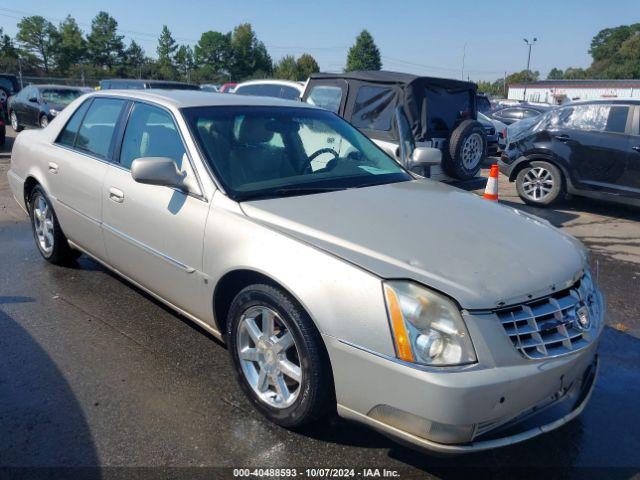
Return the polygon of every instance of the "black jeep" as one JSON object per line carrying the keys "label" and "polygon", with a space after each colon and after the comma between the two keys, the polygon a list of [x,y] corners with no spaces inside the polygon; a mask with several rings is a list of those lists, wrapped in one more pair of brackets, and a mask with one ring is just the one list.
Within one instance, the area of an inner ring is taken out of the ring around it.
{"label": "black jeep", "polygon": [[[417,76],[408,74],[384,71],[357,71],[341,74],[312,74],[303,95],[303,101],[326,108],[338,114],[358,128],[388,153],[411,169],[431,178],[447,182],[466,189],[482,188],[486,180],[478,175],[483,161],[487,153],[487,142],[484,128],[477,120],[477,86],[473,83],[456,80]],[[419,169],[411,167],[411,154],[421,159]],[[403,138],[403,132],[407,130],[409,138]]]}

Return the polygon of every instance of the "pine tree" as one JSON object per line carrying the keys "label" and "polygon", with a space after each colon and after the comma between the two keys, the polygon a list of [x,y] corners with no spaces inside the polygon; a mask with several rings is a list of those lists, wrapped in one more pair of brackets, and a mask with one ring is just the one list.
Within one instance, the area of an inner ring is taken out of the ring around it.
{"label": "pine tree", "polygon": [[297,59],[298,73],[298,80],[307,80],[312,73],[316,73],[320,71],[319,65],[318,64],[314,57],[307,53],[305,53]]}
{"label": "pine tree", "polygon": [[382,65],[379,49],[375,44],[373,37],[367,30],[363,30],[356,39],[356,43],[352,46],[348,53],[345,71],[364,70],[380,70]]}

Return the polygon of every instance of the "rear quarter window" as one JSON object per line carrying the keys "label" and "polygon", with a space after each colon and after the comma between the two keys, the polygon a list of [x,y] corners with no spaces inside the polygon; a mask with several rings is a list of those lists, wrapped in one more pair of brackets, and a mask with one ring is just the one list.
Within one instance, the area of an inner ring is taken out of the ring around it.
{"label": "rear quarter window", "polygon": [[394,112],[396,93],[392,88],[384,87],[361,86],[358,91],[352,113],[351,123],[355,126],[361,129],[390,131]]}

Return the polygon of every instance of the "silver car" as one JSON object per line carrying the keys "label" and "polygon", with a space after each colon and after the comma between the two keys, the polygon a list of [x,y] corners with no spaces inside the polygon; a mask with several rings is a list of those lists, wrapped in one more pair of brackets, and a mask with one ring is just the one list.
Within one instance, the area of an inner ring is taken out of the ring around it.
{"label": "silver car", "polygon": [[[578,241],[536,218],[445,185],[410,174],[352,126],[331,112],[304,104],[275,99],[185,91],[99,91],[77,99],[44,130],[22,132],[15,141],[8,176],[14,196],[31,218],[36,246],[45,260],[63,265],[84,252],[226,342],[240,384],[257,410],[282,427],[300,427],[333,412],[365,424],[410,445],[446,453],[462,453],[512,444],[551,430],[577,416],[587,404],[597,371],[597,343],[604,324],[604,302],[589,271],[587,255]],[[419,160],[421,153],[403,144],[403,154]]]}

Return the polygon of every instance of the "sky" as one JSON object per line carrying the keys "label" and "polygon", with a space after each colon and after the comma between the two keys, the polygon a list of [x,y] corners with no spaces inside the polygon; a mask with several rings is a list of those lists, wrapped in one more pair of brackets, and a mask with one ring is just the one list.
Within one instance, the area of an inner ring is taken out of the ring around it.
{"label": "sky", "polygon": [[384,69],[433,76],[477,80],[492,80],[526,68],[527,50],[523,38],[538,39],[532,50],[531,69],[540,71],[543,79],[551,68],[586,67],[590,65],[589,45],[593,36],[602,29],[640,21],[640,4],[638,0],[531,0],[527,1],[407,0],[115,0],[96,2],[77,0],[21,0],[17,2],[4,2],[0,9],[0,26],[12,37],[16,32],[16,24],[22,16],[39,14],[58,24],[68,13],[75,17],[84,32],[89,31],[91,20],[99,10],[105,10],[118,20],[121,34],[140,43],[148,55],[154,56],[158,36],[163,24],[167,24],[177,42],[194,45],[203,31],[214,30],[225,32],[244,22],[250,22],[275,62],[287,54],[299,55],[308,52],[315,57],[323,71],[343,71],[348,50],[362,29],[369,30],[380,50]]}

